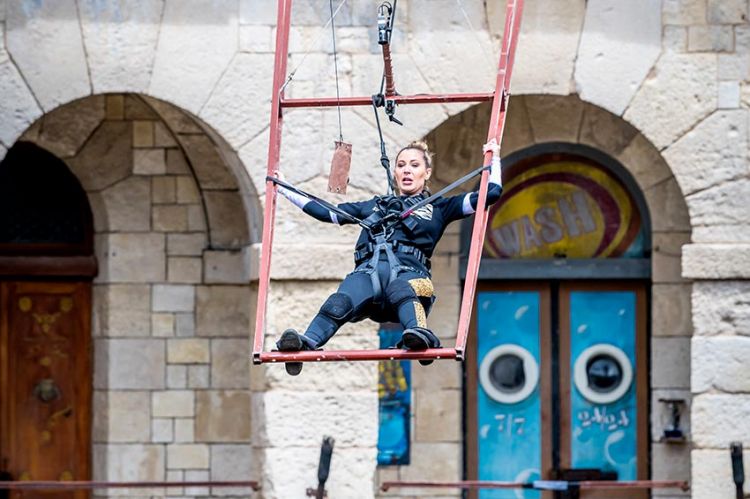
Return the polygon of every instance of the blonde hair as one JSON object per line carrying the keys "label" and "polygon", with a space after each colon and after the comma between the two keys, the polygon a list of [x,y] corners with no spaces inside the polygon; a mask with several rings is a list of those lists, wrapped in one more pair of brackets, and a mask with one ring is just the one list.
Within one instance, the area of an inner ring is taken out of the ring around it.
{"label": "blonde hair", "polygon": [[411,149],[418,150],[422,152],[425,162],[426,168],[431,169],[432,167],[432,159],[433,155],[430,151],[427,143],[423,141],[412,141],[400,150],[396,156],[396,160],[403,151]]}

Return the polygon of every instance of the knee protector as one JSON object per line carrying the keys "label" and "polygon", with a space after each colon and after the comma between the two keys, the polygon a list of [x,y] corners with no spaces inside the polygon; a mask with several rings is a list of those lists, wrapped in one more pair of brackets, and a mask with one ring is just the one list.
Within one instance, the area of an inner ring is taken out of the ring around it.
{"label": "knee protector", "polygon": [[406,281],[402,279],[396,279],[387,286],[385,291],[385,295],[388,302],[395,308],[401,306],[404,302],[416,300],[417,296],[411,285]]}
{"label": "knee protector", "polygon": [[320,313],[328,317],[337,323],[341,322],[345,322],[349,320],[353,311],[353,303],[349,295],[337,292],[331,295],[324,303],[321,308]]}

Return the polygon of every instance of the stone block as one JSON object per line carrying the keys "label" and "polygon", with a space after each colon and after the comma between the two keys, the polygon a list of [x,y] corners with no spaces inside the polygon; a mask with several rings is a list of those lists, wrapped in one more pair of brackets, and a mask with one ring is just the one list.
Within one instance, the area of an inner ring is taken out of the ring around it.
{"label": "stone block", "polygon": [[250,344],[248,339],[213,339],[211,342],[211,384],[213,388],[225,388],[248,389],[250,381]]}
{"label": "stone block", "polygon": [[734,337],[697,337],[692,338],[692,359],[691,386],[694,393],[706,392],[713,389],[731,393],[746,392],[750,391],[750,371],[747,367],[747,357],[750,352],[750,337],[746,336]]}
{"label": "stone block", "polygon": [[116,232],[139,231],[149,231],[151,227],[151,197],[149,180],[145,178],[132,176],[118,182],[102,191],[101,195],[106,211],[106,226],[109,231]]}
{"label": "stone block", "polygon": [[[164,5],[158,45],[153,67],[148,94],[164,98],[197,115],[238,48],[238,6],[236,1],[220,0],[207,4],[196,2],[181,2]],[[184,81],[191,81],[190,85],[185,85]]]}
{"label": "stone block", "polygon": [[150,425],[151,421],[149,409],[150,403],[150,393],[146,391],[110,391],[108,395],[107,436],[109,442],[141,442],[148,441],[150,437]]}
{"label": "stone block", "polygon": [[462,394],[460,390],[415,390],[415,405],[414,409],[415,419],[415,442],[461,442],[463,432],[461,418]]}
{"label": "stone block", "polygon": [[181,204],[200,203],[201,199],[200,193],[194,179],[189,176],[178,176],[176,179],[176,193],[177,203]]}
{"label": "stone block", "polygon": [[144,175],[161,175],[167,173],[165,149],[161,148],[153,148],[149,149],[137,149],[133,150],[133,170],[135,174]]}
{"label": "stone block", "polygon": [[277,5],[273,1],[265,0],[258,1],[256,0],[240,0],[240,25],[275,25],[277,20]]}
{"label": "stone block", "polygon": [[153,336],[160,337],[169,337],[174,335],[175,329],[175,319],[174,314],[168,313],[153,313],[151,316],[151,331]]}
{"label": "stone block", "polygon": [[173,134],[200,134],[205,133],[204,129],[196,123],[195,119],[183,110],[171,103],[171,100],[164,100],[146,95],[138,96],[148,105],[169,128]]}
{"label": "stone block", "polygon": [[158,120],[159,116],[151,106],[145,101],[141,95],[130,94],[126,94],[124,104],[125,119],[134,121],[137,120]]}
{"label": "stone block", "polygon": [[712,54],[682,54],[666,52],[659,59],[635,95],[624,115],[624,119],[638,129],[659,149],[665,148],[687,132],[693,133],[695,125],[716,108],[717,81],[703,76],[709,74],[717,74],[717,57]]}
{"label": "stone block", "polygon": [[187,388],[187,366],[183,365],[167,365],[167,388],[172,389],[182,389]]}
{"label": "stone block", "polygon": [[652,281],[655,283],[679,283],[684,282],[681,264],[684,263],[681,257],[683,249],[689,242],[690,236],[689,232],[656,232],[652,234],[653,238],[652,267]]}
{"label": "stone block", "polygon": [[193,417],[195,413],[195,395],[193,391],[185,390],[170,390],[168,391],[158,391],[152,392],[152,414],[154,418],[189,417]]}
{"label": "stone block", "polygon": [[638,132],[626,122],[619,117],[600,108],[592,106],[585,106],[578,141],[583,144],[589,145],[603,151],[613,156],[617,156],[628,146],[632,143]]}
{"label": "stone block", "polygon": [[[168,470],[166,473],[167,480],[174,481],[178,481],[183,482],[185,479],[185,471],[181,470]],[[184,499],[185,489],[183,488],[170,488],[165,490],[166,497],[177,497],[181,499]]]}
{"label": "stone block", "polygon": [[651,341],[651,384],[653,388],[677,389],[690,387],[690,372],[691,367],[690,338],[686,337],[654,337]]}
{"label": "stone block", "polygon": [[152,292],[152,309],[157,312],[190,312],[194,310],[195,304],[195,287],[188,285],[154,285]]}
{"label": "stone block", "polygon": [[250,281],[251,252],[246,249],[241,251],[206,251],[203,256],[203,260],[205,264],[205,283],[228,284],[244,284]]}
{"label": "stone block", "polygon": [[[286,256],[282,259],[275,259],[271,269],[271,278],[277,280],[342,280],[347,274],[353,270],[353,257],[351,257],[353,245],[319,245],[311,244],[307,245],[275,244],[275,248],[284,248],[279,252]],[[316,255],[314,259],[308,258],[312,254]]]}
{"label": "stone block", "polygon": [[662,27],[659,0],[639,0],[624,2],[616,0],[601,0],[588,3],[575,66],[575,80],[577,91],[582,100],[598,105],[618,116],[622,114],[661,53],[662,47]]}
{"label": "stone block", "polygon": [[115,4],[90,2],[83,2],[78,5],[80,22],[92,84],[95,93],[118,91],[125,89],[135,92],[142,92],[147,89],[153,64],[163,6],[158,3],[120,2]]}
{"label": "stone block", "polygon": [[[145,444],[97,444],[93,448],[94,480],[121,481],[131,482],[136,481],[156,481],[163,480],[165,475],[165,453],[163,445]],[[153,491],[148,489],[121,489],[131,495],[143,495],[150,496]]]}
{"label": "stone block", "polygon": [[204,390],[196,392],[195,440],[199,442],[250,442],[250,423],[251,419],[250,402],[250,394],[246,391],[218,390]]}
{"label": "stone block", "polygon": [[95,366],[94,387],[100,389],[133,389],[138,390],[161,389],[165,386],[164,374],[166,365],[165,360],[165,349],[163,340],[141,339],[104,339],[95,341]]}
{"label": "stone block", "polygon": [[651,327],[652,335],[656,337],[689,336],[693,334],[691,299],[692,284],[654,284],[651,289],[652,297],[652,310]]}
{"label": "stone block", "polygon": [[738,244],[693,244],[685,245],[683,249],[683,274],[684,278],[705,279],[750,279],[750,244]]}
{"label": "stone block", "polygon": [[229,336],[248,337],[250,329],[250,314],[251,296],[249,287],[233,286],[201,286],[197,287],[196,330],[198,336]]}
{"label": "stone block", "polygon": [[740,86],[739,81],[723,81],[719,83],[718,96],[718,109],[736,109],[740,107]]}
{"label": "stone block", "polygon": [[694,227],[692,234],[692,238],[693,243],[730,242],[750,243],[750,224],[727,224],[723,225],[700,226]]}
{"label": "stone block", "polygon": [[718,25],[702,26],[692,26],[688,28],[688,52],[732,52],[734,49],[734,36],[732,26],[716,26]]}
{"label": "stone block", "polygon": [[191,418],[178,418],[174,420],[175,428],[175,442],[179,442],[181,443],[194,441],[194,430],[195,420]]}
{"label": "stone block", "polygon": [[190,173],[190,168],[184,155],[181,149],[169,148],[166,151],[166,168],[168,174],[175,174],[182,175]]}
{"label": "stone block", "polygon": [[148,285],[108,285],[106,286],[96,286],[95,291],[95,302],[98,310],[97,315],[100,320],[100,331],[103,336],[115,337],[140,336],[149,336],[150,326],[150,290]]}
{"label": "stone block", "polygon": [[209,363],[210,359],[209,340],[196,339],[173,339],[167,341],[167,362],[171,364],[192,364]]}
{"label": "stone block", "polygon": [[[211,480],[220,481],[247,480],[247,477],[258,476],[259,468],[255,458],[253,448],[247,444],[218,444],[210,446],[211,458]],[[246,494],[246,490],[240,489],[227,488],[220,492],[215,489],[219,495],[239,495]]]}
{"label": "stone block", "polygon": [[533,98],[529,97],[525,99],[534,139],[538,143],[559,141],[566,142],[577,142],[584,106],[577,96],[562,97],[549,95],[540,95]]}
{"label": "stone block", "polygon": [[70,159],[66,162],[86,191],[96,191],[101,190],[129,176],[133,167],[131,143],[131,123],[122,121],[105,121],[96,129],[75,158]]}
{"label": "stone block", "polygon": [[237,189],[237,182],[219,153],[213,141],[206,135],[182,135],[180,141],[188,158],[190,158],[196,178],[202,189]]}
{"label": "stone block", "polygon": [[[171,148],[178,147],[178,144],[169,128],[161,121],[156,121],[154,127],[154,146],[159,147]],[[168,169],[169,171],[169,164]]]}
{"label": "stone block", "polygon": [[[314,446],[320,437],[308,430],[312,427],[326,435],[336,435],[337,444],[344,446],[375,446],[377,439],[377,427],[375,419],[368,416],[377,412],[377,397],[374,391],[323,392],[310,390],[295,393],[282,390],[275,390],[253,396],[254,414],[264,415],[253,422],[253,442],[266,446],[283,446],[287,442],[294,442],[298,445]],[[292,421],[306,421],[305,425],[293,424]]]}
{"label": "stone block", "polygon": [[662,22],[666,25],[688,25],[705,24],[707,20],[706,0],[664,0],[662,7]]}
{"label": "stone block", "polygon": [[687,52],[688,36],[688,28],[684,26],[676,26],[668,25],[663,27],[662,46],[665,51],[669,51],[681,53]]}
{"label": "stone block", "polygon": [[[540,93],[565,95],[569,93],[586,9],[586,3],[574,0],[567,0],[551,4],[539,0],[525,3],[523,25],[519,38],[513,81],[514,91],[520,94]],[[539,71],[538,67],[544,67],[545,71]]]}
{"label": "stone block", "polygon": [[177,202],[176,187],[175,177],[167,176],[159,177],[155,176],[151,178],[151,199],[153,204],[169,204]]}
{"label": "stone block", "polygon": [[206,244],[206,238],[205,234],[168,234],[167,239],[167,254],[170,256],[199,256],[201,255]]}
{"label": "stone block", "polygon": [[173,444],[167,446],[167,467],[171,469],[209,469],[210,456],[209,446],[200,444]]}
{"label": "stone block", "polygon": [[66,104],[49,112],[29,130],[25,133],[24,137],[61,158],[69,158],[75,156],[83,145],[105,118],[105,96],[93,96],[77,100]]}
{"label": "stone block", "polygon": [[120,94],[111,94],[105,96],[106,100],[106,120],[124,120],[124,95]]}
{"label": "stone block", "polygon": [[[460,480],[461,474],[461,445],[454,443],[437,443],[413,442],[411,449],[411,461],[409,466],[402,467],[401,480],[421,480],[421,477],[434,476],[447,481]],[[421,495],[419,491],[408,489],[402,489],[402,494],[410,494]]]}
{"label": "stone block", "polygon": [[746,447],[750,442],[750,418],[745,417],[750,409],[750,394],[716,394],[706,393],[693,396],[691,416],[693,441],[696,447],[701,447],[725,449],[728,442],[736,441],[743,442]]}
{"label": "stone block", "polygon": [[190,337],[195,336],[195,317],[193,313],[180,313],[176,315],[176,330],[177,336],[184,337]]}
{"label": "stone block", "polygon": [[198,231],[205,232],[207,228],[205,216],[206,214],[202,205],[196,204],[191,204],[189,205],[184,205],[187,211],[187,218],[188,230],[192,232]]}
{"label": "stone block", "polygon": [[210,376],[210,370],[208,365],[192,365],[188,367],[188,387],[194,389],[202,389],[211,387]]}
{"label": "stone block", "polygon": [[652,480],[687,481],[691,481],[690,454],[690,448],[685,445],[675,445],[669,444],[655,443],[651,445]]}
{"label": "stone block", "polygon": [[24,75],[25,80],[43,108],[48,111],[73,100],[91,93],[91,86],[79,23],[76,2],[69,0],[57,2],[38,4],[29,9],[24,3],[11,2],[7,5],[5,42],[8,52],[12,54],[14,63]]}
{"label": "stone block", "polygon": [[202,279],[202,259],[197,257],[170,257],[168,260],[168,281],[176,283],[200,283]]}
{"label": "stone block", "polygon": [[425,392],[432,390],[460,389],[462,385],[462,372],[460,363],[444,362],[435,362],[431,366],[423,368],[414,363],[412,370],[412,388],[415,390],[424,390]]}
{"label": "stone block", "polygon": [[[690,209],[692,223],[701,226],[722,226],[735,225],[740,226],[745,224],[750,220],[747,216],[747,207],[746,200],[750,194],[750,178],[740,178],[714,186],[693,194],[687,198],[688,205]],[[735,233],[734,237],[730,237],[727,242],[747,242],[747,238],[743,241],[740,233]],[[710,242],[721,242],[719,239]]]}
{"label": "stone block", "polygon": [[[196,482],[202,481],[204,482],[209,480],[209,470],[191,470],[185,472],[185,480]],[[209,487],[185,487],[185,495],[194,496],[200,496],[205,497],[211,494]]]}
{"label": "stone block", "polygon": [[[694,449],[691,453],[691,466],[693,470],[700,470],[700,472],[693,473],[691,477],[691,494],[694,499],[736,498],[736,489],[733,482],[732,469],[730,463],[727,449],[723,448],[719,450],[707,449]],[[750,473],[750,451],[746,451],[743,456],[745,477]],[[750,485],[746,480],[744,492],[749,493]]]}
{"label": "stone block", "polygon": [[169,443],[174,441],[173,422],[174,420],[170,418],[158,418],[152,420],[151,427],[151,441],[155,443]]}
{"label": "stone block", "polygon": [[748,142],[748,126],[745,112],[740,110],[715,112],[663,152],[664,158],[672,168],[685,196],[736,178],[743,174],[746,170]]}
{"label": "stone block", "polygon": [[635,179],[639,186],[644,191],[663,181],[674,175],[657,148],[642,135],[638,133],[635,137],[616,158],[628,169]]}
{"label": "stone block", "polygon": [[150,148],[154,146],[154,121],[133,121],[133,147],[138,148]]}
{"label": "stone block", "polygon": [[4,144],[13,144],[16,140],[34,121],[41,113],[33,95],[24,81],[22,76],[11,61],[7,60],[0,62],[0,94],[4,96],[0,101],[0,115],[5,117],[0,128],[0,141]]}
{"label": "stone block", "polygon": [[211,240],[218,248],[237,248],[247,244],[249,237],[244,207],[242,200],[238,192],[224,191],[205,191],[204,197]]}
{"label": "stone block", "polygon": [[708,22],[712,24],[742,24],[747,23],[748,17],[748,3],[744,0],[708,0],[707,7],[707,14]]}
{"label": "stone block", "polygon": [[264,52],[271,52],[273,49],[272,26],[240,26],[239,31],[239,43],[240,51],[253,53]]}
{"label": "stone block", "polygon": [[706,336],[713,335],[750,335],[750,283],[742,281],[719,281],[717,282],[697,282],[693,284],[692,297],[692,318],[696,335]]}
{"label": "stone block", "polygon": [[675,178],[672,177],[652,186],[643,192],[651,219],[651,226],[653,231],[665,232],[670,231],[684,231],[686,232],[691,230],[691,220],[689,214],[688,207],[679,185]]}
{"label": "stone block", "polygon": [[[268,126],[266,111],[270,111],[270,95],[268,91],[272,84],[274,57],[270,50],[265,50],[266,54],[248,53],[237,54],[217,84],[208,101],[201,111],[201,118],[211,123],[226,141],[235,147],[239,147]],[[257,29],[256,27],[246,27],[242,30]],[[195,171],[200,179],[201,174]],[[195,164],[197,170],[199,165]]]}

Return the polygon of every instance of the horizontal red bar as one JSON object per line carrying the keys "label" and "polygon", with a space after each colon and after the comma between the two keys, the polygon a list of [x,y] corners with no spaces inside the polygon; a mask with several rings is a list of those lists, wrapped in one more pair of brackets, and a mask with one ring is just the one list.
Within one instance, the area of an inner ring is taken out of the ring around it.
{"label": "horizontal red bar", "polygon": [[155,482],[116,482],[92,481],[0,481],[0,490],[6,489],[19,490],[83,490],[117,488],[167,488],[218,487],[248,487],[258,491],[260,487],[257,481],[215,481]]}
{"label": "horizontal red bar", "polygon": [[[463,102],[480,102],[491,101],[495,93],[468,93],[464,94],[421,94],[408,96],[400,95],[386,97],[393,100],[398,104],[415,104]],[[372,96],[366,97],[319,98],[291,99],[281,99],[281,108],[330,107],[339,105],[343,107],[354,106],[372,106]]]}
{"label": "horizontal red bar", "polygon": [[263,352],[253,358],[255,364],[279,362],[320,362],[345,361],[404,360],[451,359],[456,359],[456,350],[452,348],[439,348],[416,351],[410,351],[398,349],[364,350],[349,350],[329,351],[319,350],[315,351],[283,352],[274,351],[270,352]]}
{"label": "horizontal red bar", "polygon": [[[448,488],[471,489],[534,489],[534,482],[527,483],[494,481],[470,481],[448,482],[408,481],[387,481],[382,483],[381,490],[386,491],[392,488]],[[545,489],[543,483],[576,486],[582,489],[644,489],[667,488],[678,488],[684,490],[689,490],[689,484],[684,481],[657,481],[644,480],[640,481],[582,481],[578,482],[554,481],[539,481],[539,489]]]}

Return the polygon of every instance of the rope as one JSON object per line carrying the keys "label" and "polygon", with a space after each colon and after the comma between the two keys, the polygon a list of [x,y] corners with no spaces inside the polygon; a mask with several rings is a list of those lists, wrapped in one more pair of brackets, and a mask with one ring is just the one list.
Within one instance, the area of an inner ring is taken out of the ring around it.
{"label": "rope", "polygon": [[343,142],[342,122],[341,115],[340,97],[339,86],[336,45],[335,28],[333,4],[333,0],[329,0],[329,6],[331,17],[331,26],[332,38],[334,61],[336,88],[337,106],[339,130],[339,141]]}
{"label": "rope", "polygon": [[332,22],[341,9],[347,2],[347,0],[342,0],[330,18],[326,23],[317,38],[310,44],[306,48],[306,50],[303,54],[302,58],[290,73],[285,82],[279,90],[279,94],[283,93],[288,84],[292,81],[297,71],[304,62],[307,57],[312,51],[314,46],[317,46],[324,35],[326,29]]}
{"label": "rope", "polygon": [[387,195],[394,195],[393,180],[390,168],[390,162],[387,153],[382,131],[377,106],[378,108],[378,100],[383,98],[382,93],[382,86],[381,88],[381,94],[373,96],[372,103],[376,121],[377,129],[379,137],[381,154],[380,162],[382,167],[385,169],[387,178]]}

